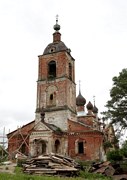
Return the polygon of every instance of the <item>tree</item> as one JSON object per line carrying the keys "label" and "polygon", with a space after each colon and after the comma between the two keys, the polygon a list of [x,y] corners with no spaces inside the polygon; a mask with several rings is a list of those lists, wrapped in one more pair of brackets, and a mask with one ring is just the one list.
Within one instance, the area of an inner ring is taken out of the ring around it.
{"label": "tree", "polygon": [[121,150],[122,155],[125,157],[127,157],[127,139],[123,144]]}
{"label": "tree", "polygon": [[119,130],[126,129],[127,127],[127,69],[123,69],[119,74],[119,76],[117,76],[113,77],[113,86],[111,90],[110,91],[110,95],[111,99],[106,103],[107,111],[103,112],[102,114],[103,114],[105,119],[110,119],[112,124],[118,125],[119,129],[118,127]]}
{"label": "tree", "polygon": [[123,157],[120,150],[116,149],[118,150],[113,150],[108,152],[107,155],[107,160],[112,161],[119,161],[123,159]]}

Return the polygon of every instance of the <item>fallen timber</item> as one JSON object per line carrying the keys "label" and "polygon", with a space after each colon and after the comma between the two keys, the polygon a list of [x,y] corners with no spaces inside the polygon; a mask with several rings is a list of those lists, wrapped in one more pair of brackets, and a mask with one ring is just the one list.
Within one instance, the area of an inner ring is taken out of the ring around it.
{"label": "fallen timber", "polygon": [[77,174],[79,170],[80,167],[79,164],[72,159],[68,157],[66,157],[56,154],[49,154],[47,155],[42,155],[35,158],[33,158],[29,160],[28,159],[24,165],[23,163],[23,172],[28,174],[32,174],[45,175],[43,174],[50,175],[54,175],[67,176],[71,177],[73,176],[77,176]]}

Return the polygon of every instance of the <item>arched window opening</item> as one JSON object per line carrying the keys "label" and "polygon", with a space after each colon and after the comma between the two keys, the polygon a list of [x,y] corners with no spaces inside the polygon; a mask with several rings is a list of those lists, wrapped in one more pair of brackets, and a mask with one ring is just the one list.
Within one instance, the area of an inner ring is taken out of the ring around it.
{"label": "arched window opening", "polygon": [[55,141],[55,153],[58,153],[59,152],[60,142],[58,139]]}
{"label": "arched window opening", "polygon": [[79,154],[83,154],[84,152],[83,142],[78,142],[78,152]]}
{"label": "arched window opening", "polygon": [[53,85],[52,85],[48,87],[46,91],[46,105],[47,107],[56,106],[56,97],[57,91],[57,87]]}
{"label": "arched window opening", "polygon": [[50,79],[51,77],[51,79],[56,77],[56,62],[54,61],[50,61],[48,65],[48,78]]}
{"label": "arched window opening", "polygon": [[53,98],[53,94],[50,95],[50,99],[52,102]]}
{"label": "arched window opening", "polygon": [[69,77],[72,81],[72,66],[70,62],[69,65]]}
{"label": "arched window opening", "polygon": [[21,148],[21,153],[25,154],[26,152],[26,144],[23,144]]}
{"label": "arched window opening", "polygon": [[42,143],[42,154],[45,154],[46,152],[46,144],[43,140],[41,143]]}

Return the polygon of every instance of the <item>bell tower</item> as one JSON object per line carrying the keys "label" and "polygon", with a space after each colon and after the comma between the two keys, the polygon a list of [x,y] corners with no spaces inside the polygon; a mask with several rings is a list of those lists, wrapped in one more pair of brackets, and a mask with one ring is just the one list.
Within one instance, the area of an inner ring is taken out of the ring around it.
{"label": "bell tower", "polygon": [[67,130],[67,118],[72,119],[70,118],[76,119],[76,94],[75,73],[75,61],[73,57],[71,56],[70,51],[66,46],[61,40],[60,26],[58,23],[58,18],[56,18],[56,23],[54,26],[55,33],[54,31],[53,36],[53,42],[48,45],[45,49],[42,55],[39,55],[38,58],[39,61],[38,68],[37,93],[36,115],[36,119],[35,121],[37,124],[40,120],[41,109],[44,108],[45,114],[45,122],[50,124],[54,124],[55,125],[63,130]]}

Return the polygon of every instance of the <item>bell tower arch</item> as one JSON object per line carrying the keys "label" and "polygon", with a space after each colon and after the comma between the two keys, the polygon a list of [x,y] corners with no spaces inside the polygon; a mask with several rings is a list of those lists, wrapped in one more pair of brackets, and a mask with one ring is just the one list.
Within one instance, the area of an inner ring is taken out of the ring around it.
{"label": "bell tower arch", "polygon": [[52,60],[48,63],[48,77],[49,79],[52,78],[50,79],[56,78],[56,62]]}

